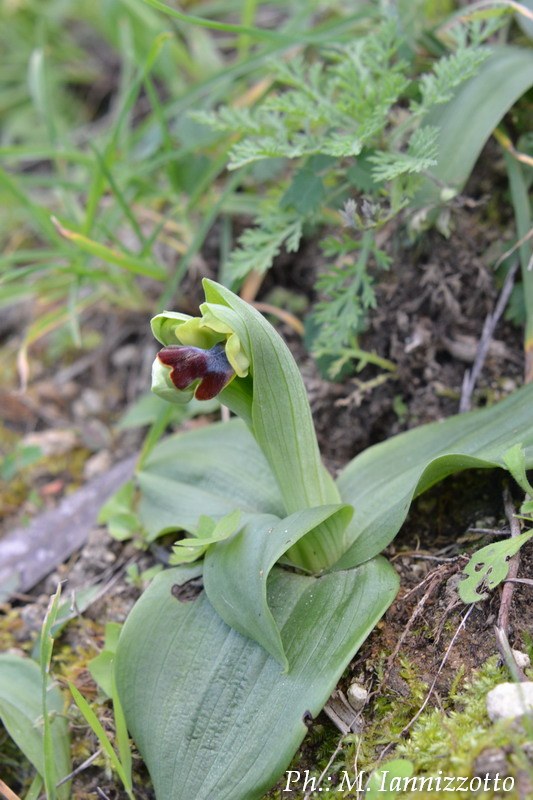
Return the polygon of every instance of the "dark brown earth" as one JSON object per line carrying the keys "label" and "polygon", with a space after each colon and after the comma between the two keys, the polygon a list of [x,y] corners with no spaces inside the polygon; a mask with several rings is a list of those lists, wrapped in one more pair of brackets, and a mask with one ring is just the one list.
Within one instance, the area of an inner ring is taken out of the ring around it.
{"label": "dark brown earth", "polygon": [[[324,380],[293,329],[277,324],[296,356],[306,382],[324,460],[333,472],[368,446],[416,425],[457,413],[464,372],[472,364],[485,316],[493,309],[498,291],[492,268],[511,230],[486,194],[489,178],[477,176],[464,194],[480,202],[453,210],[453,231],[448,239],[432,230],[411,246],[398,233],[389,243],[394,263],[389,273],[380,275],[378,305],[360,345],[396,363],[397,371],[385,377],[373,366],[337,385]],[[33,434],[50,446],[50,459],[28,470],[1,495],[4,531],[49,507],[94,475],[103,474],[116,461],[137,451],[143,439],[138,431],[117,431],[115,424],[126,407],[148,387],[150,366],[156,347],[149,333],[148,319],[142,314],[126,315],[101,309],[84,320],[85,337],[94,343],[82,352],[67,346],[56,358],[53,337],[31,348],[28,392],[19,395],[14,368],[1,391],[2,450],[4,454],[20,438]],[[490,541],[479,534],[467,536],[469,527],[504,528],[502,474],[479,472],[446,481],[415,502],[406,524],[386,553],[402,577],[399,597],[356,657],[347,674],[364,680],[375,692],[401,696],[406,689],[398,669],[400,656],[413,664],[421,680],[431,684],[464,611],[457,601],[456,576],[465,564],[464,554]],[[40,628],[47,600],[59,580],[67,580],[66,591],[107,577],[110,590],[70,624],[56,646],[56,675],[61,683],[68,677],[91,699],[97,691],[84,665],[102,648],[104,621],[123,621],[141,589],[126,579],[125,567],[137,562],[140,572],[154,563],[154,554],[111,540],[103,528],[94,529],[86,546],[29,594],[1,607],[0,644],[28,651]],[[461,665],[469,673],[497,651],[493,625],[499,609],[499,591],[474,609],[439,674],[434,694],[445,694]],[[521,332],[508,322],[500,322],[474,396],[475,407],[510,393],[522,380]],[[282,257],[263,286],[263,296],[276,284],[313,301],[314,277],[320,269],[320,250],[310,241],[295,258]],[[522,650],[533,621],[530,586],[516,586],[508,633],[512,646]],[[109,799],[126,797],[96,762],[77,779],[76,798],[94,797],[98,786]],[[428,587],[430,592],[381,685],[372,666],[393,652]],[[74,728],[78,764],[98,748],[79,717]],[[16,316],[2,333],[5,355],[13,360],[21,335]],[[200,299],[196,274],[188,278],[180,310],[192,312]],[[531,544],[522,549],[522,576],[532,573],[533,548]],[[152,798],[141,766],[137,767],[138,798]],[[17,790],[20,769],[11,767],[10,784]],[[209,271],[211,236],[203,258],[204,273]],[[113,717],[109,711],[104,724],[111,729]],[[204,424],[210,420],[201,418],[190,424]],[[322,717],[319,725],[332,726]]]}

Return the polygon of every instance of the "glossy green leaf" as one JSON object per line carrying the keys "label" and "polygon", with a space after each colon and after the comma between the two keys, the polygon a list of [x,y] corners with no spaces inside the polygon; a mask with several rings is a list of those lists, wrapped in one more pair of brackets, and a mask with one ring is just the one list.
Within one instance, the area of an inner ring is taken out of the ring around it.
{"label": "glossy green leaf", "polygon": [[201,514],[218,519],[238,508],[247,513],[269,513],[281,517],[286,515],[278,488],[266,461],[254,439],[239,419],[170,437],[153,449],[137,476],[138,483],[141,489],[140,516],[151,540],[167,530],[183,529],[192,533],[196,530]]}
{"label": "glossy green leaf", "polygon": [[[287,514],[308,507],[338,503],[340,499],[333,480],[322,464],[306,391],[300,372],[289,350],[272,326],[253,307],[222,286],[204,278],[203,283],[207,302],[201,306],[202,314],[208,312],[228,325],[236,334],[249,359],[253,386],[250,417],[245,417],[271,469],[279,488]],[[321,549],[327,558],[310,566],[320,571],[333,564],[342,553],[341,542],[322,535]],[[239,380],[234,380],[220,395],[221,401],[240,414],[232,404],[234,387],[239,387]],[[310,565],[310,554],[306,551],[306,560],[302,566],[307,569]],[[312,538],[307,538],[305,550],[312,551]]]}
{"label": "glossy green leaf", "polygon": [[[216,314],[235,331],[251,359],[251,370],[253,377],[252,430],[276,478],[288,512],[325,503],[338,502],[338,495],[334,488],[332,480],[323,467],[320,456],[305,387],[299,370],[288,348],[274,329],[254,308],[224,287],[204,278],[203,283],[207,302],[205,306],[216,309]],[[231,384],[221,395],[222,402],[231,391]]]}
{"label": "glossy green leaf", "polygon": [[442,107],[437,107],[427,120],[427,124],[439,129],[438,142],[438,165],[430,170],[437,183],[428,180],[417,196],[416,201],[420,206],[439,201],[443,185],[461,192],[488,138],[504,116],[514,104],[533,85],[533,51],[523,48],[502,45],[497,47],[480,68],[478,74],[460,87],[453,99]]}
{"label": "glossy green leaf", "polygon": [[205,559],[204,580],[206,593],[212,605],[226,623],[240,633],[253,639],[265,648],[287,671],[291,666],[285,653],[280,632],[267,602],[267,581],[274,564],[288,551],[312,531],[317,533],[333,531],[334,536],[341,538],[354,510],[349,506],[321,506],[317,508],[298,511],[281,521],[270,515],[256,515],[236,535],[211,547]]}
{"label": "glossy green leaf", "polygon": [[129,615],[120,638],[117,659],[117,686],[130,730],[148,767],[158,800],[259,800],[287,766],[306,733],[306,719],[319,713],[352,656],[391,602],[397,590],[397,576],[389,565],[380,557],[355,570],[330,574],[317,578],[273,570],[268,588],[269,604],[279,628],[291,668],[289,674],[282,674],[281,666],[256,643],[228,627],[212,607],[204,592],[189,602],[177,600],[173,588],[201,575],[199,568],[178,568],[160,573]]}
{"label": "glossy green leaf", "polygon": [[514,537],[510,537],[504,540],[490,544],[476,552],[470,559],[463,572],[466,577],[459,583],[458,588],[459,596],[464,603],[472,603],[488,598],[488,593],[482,589],[492,590],[506,578],[509,570],[509,560],[533,535],[533,530]]}
{"label": "glossy green leaf", "polygon": [[491,408],[474,411],[414,429],[368,449],[352,461],[339,476],[338,485],[343,501],[356,507],[354,517],[348,529],[348,535],[352,545],[336,566],[341,568],[362,562],[383,550],[396,535],[406,516],[413,498],[452,473],[469,468],[506,468],[504,456],[514,444],[521,443],[524,449],[526,466],[533,467],[533,385],[527,385]]}
{"label": "glossy green leaf", "polygon": [[[8,733],[41,776],[45,776],[44,732],[42,703],[42,681],[39,667],[35,661],[13,654],[0,654],[0,718]],[[48,682],[47,691],[47,704],[50,717],[50,733],[53,749],[53,756],[56,776],[58,780],[70,773],[70,749],[67,719],[63,716],[64,703],[61,693],[57,687]],[[66,800],[70,795],[70,785],[64,785],[57,789],[57,796],[62,800]]]}

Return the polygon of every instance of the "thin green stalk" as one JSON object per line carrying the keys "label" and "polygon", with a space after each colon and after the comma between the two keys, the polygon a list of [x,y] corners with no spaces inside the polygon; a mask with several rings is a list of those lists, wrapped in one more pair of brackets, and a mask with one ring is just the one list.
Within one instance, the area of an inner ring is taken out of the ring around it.
{"label": "thin green stalk", "polygon": [[42,695],[44,766],[44,778],[47,800],[56,800],[57,796],[56,787],[57,780],[56,765],[51,727],[51,720],[48,708],[47,696],[50,677],[50,668],[53,646],[53,639],[51,630],[56,620],[61,592],[61,587],[59,583],[56,593],[51,597],[43,625],[41,636],[40,662],[42,686]]}
{"label": "thin green stalk", "polygon": [[[255,17],[257,5],[257,0],[244,0],[243,8],[241,18],[241,23],[242,27],[247,28],[254,27],[253,24]],[[251,40],[250,36],[246,34],[243,34],[239,36],[237,44],[237,50],[239,59],[246,58],[250,52]]]}
{"label": "thin green stalk", "polygon": [[[511,195],[514,211],[518,240],[524,239],[532,227],[531,202],[522,167],[518,161],[508,152],[504,149],[504,158],[509,178]],[[525,355],[525,382],[533,382],[533,270],[528,268],[532,255],[531,241],[524,241],[519,250],[526,317],[524,341]]]}

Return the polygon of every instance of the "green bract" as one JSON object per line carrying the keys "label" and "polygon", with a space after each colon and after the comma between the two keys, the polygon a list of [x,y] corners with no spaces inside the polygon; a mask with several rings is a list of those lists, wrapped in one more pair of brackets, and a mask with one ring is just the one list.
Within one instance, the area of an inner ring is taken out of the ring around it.
{"label": "green bract", "polygon": [[[406,432],[357,456],[334,482],[322,464],[303,381],[292,356],[281,338],[257,311],[224,287],[205,279],[206,302],[198,319],[168,312],[153,319],[154,334],[170,353],[166,363],[177,364],[172,347],[184,349],[186,378],[209,374],[216,389],[215,368],[229,364],[234,374],[220,392],[220,400],[241,418],[170,437],[152,449],[137,475],[140,498],[139,513],[150,540],[169,530],[184,530],[190,535],[175,547],[173,559],[183,565],[159,574],[132,612],[123,629],[117,651],[116,682],[128,725],[152,776],[157,800],[259,800],[285,769],[306,732],[306,718],[318,714],[353,655],[393,600],[399,583],[395,571],[378,553],[396,536],[414,496],[455,471],[470,468],[510,468],[510,452],[516,474],[533,465],[533,385],[523,388],[499,405]],[[207,378],[199,376],[187,390],[190,396]],[[189,567],[183,563],[204,555],[204,560]],[[166,383],[162,392],[179,393]],[[511,449],[520,444],[520,460]]]}

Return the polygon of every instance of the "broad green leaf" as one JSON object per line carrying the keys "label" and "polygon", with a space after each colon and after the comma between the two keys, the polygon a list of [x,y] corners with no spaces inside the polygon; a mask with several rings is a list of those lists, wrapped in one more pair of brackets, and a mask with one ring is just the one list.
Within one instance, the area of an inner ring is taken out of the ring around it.
{"label": "broad green leaf", "polygon": [[160,573],[136,605],[125,624],[118,646],[116,679],[128,726],[149,769],[158,800],[259,800],[284,770],[306,733],[306,719],[319,713],[351,658],[391,602],[397,590],[398,579],[389,564],[379,557],[355,570],[330,574],[319,578],[304,576],[277,569],[272,572],[268,590],[269,604],[281,634],[291,669],[285,676],[279,665],[261,646],[228,627],[212,607],[204,592],[189,602],[177,600],[173,588],[201,575],[199,568],[178,568]]}
{"label": "broad green leaf", "polygon": [[[42,681],[39,667],[35,661],[13,654],[0,654],[0,718],[8,733],[41,776],[45,776],[44,733],[42,702]],[[63,716],[64,704],[62,696],[58,688],[48,681],[47,688],[47,704],[50,717],[50,732],[53,748],[55,771],[58,780],[70,773],[70,749],[67,719]],[[57,796],[62,800],[66,800],[70,795],[70,787],[65,785],[57,789]]]}
{"label": "broad green leaf", "polygon": [[[306,391],[300,372],[289,350],[271,325],[252,307],[223,286],[205,279],[203,283],[207,302],[200,307],[203,314],[208,313],[228,325],[236,334],[250,361],[250,371],[253,381],[253,390],[251,400],[251,419],[246,418],[276,480],[287,513],[319,505],[340,503],[339,495],[333,480],[322,464]],[[322,534],[322,547],[327,559],[313,564],[314,570],[321,570],[333,564],[341,554],[337,541]],[[232,404],[232,388],[240,383],[236,379],[220,395],[221,401],[238,411]],[[306,562],[302,567],[309,568],[309,553],[312,549],[310,537],[306,541]]]}
{"label": "broad green leaf", "polygon": [[336,566],[341,568],[362,562],[383,550],[396,535],[406,516],[413,498],[452,473],[469,468],[506,468],[504,456],[514,444],[521,443],[525,452],[526,466],[533,467],[533,384],[520,389],[504,400],[490,408],[474,411],[414,429],[368,449],[352,461],[339,476],[338,485],[343,501],[355,507],[354,519],[347,530],[352,545]]}
{"label": "broad green leaf", "polygon": [[314,509],[305,509],[282,520],[272,516],[259,515],[251,519],[235,536],[211,547],[206,556],[204,568],[204,580],[206,593],[212,605],[226,623],[242,634],[253,639],[265,648],[287,671],[291,666],[284,651],[280,633],[267,602],[267,581],[274,564],[286,553],[311,532],[331,530],[341,539],[354,510],[348,506],[321,506]]}
{"label": "broad green leaf", "polygon": [[183,529],[194,534],[201,514],[217,520],[238,508],[247,513],[269,513],[283,518],[285,512],[278,488],[266,461],[254,439],[240,420],[232,420],[168,438],[153,449],[137,476],[141,491],[140,516],[151,540],[167,530]]}
{"label": "broad green leaf", "polygon": [[466,577],[458,585],[459,596],[464,603],[473,603],[488,598],[488,593],[482,589],[492,590],[506,578],[509,570],[509,560],[533,535],[533,529],[515,537],[510,537],[504,540],[490,544],[482,548],[471,557],[463,572]]}
{"label": "broad green leaf", "polygon": [[430,170],[437,183],[428,180],[417,196],[415,202],[421,206],[439,200],[443,184],[460,192],[466,182],[487,140],[500,121],[514,104],[533,85],[533,51],[523,48],[500,45],[480,67],[478,74],[460,87],[455,96],[449,103],[437,108],[427,119],[427,124],[439,128],[438,145],[438,165]]}
{"label": "broad green leaf", "polygon": [[[273,327],[252,307],[224,287],[204,278],[203,282],[207,303],[202,308],[216,309],[216,314],[236,332],[251,360],[251,370],[253,377],[252,430],[265,455],[277,482],[288,512],[299,510],[303,507],[312,507],[325,503],[336,503],[339,499],[331,478],[322,465],[305,387],[299,370],[290,352]],[[222,402],[231,390],[231,385],[221,395]]]}

